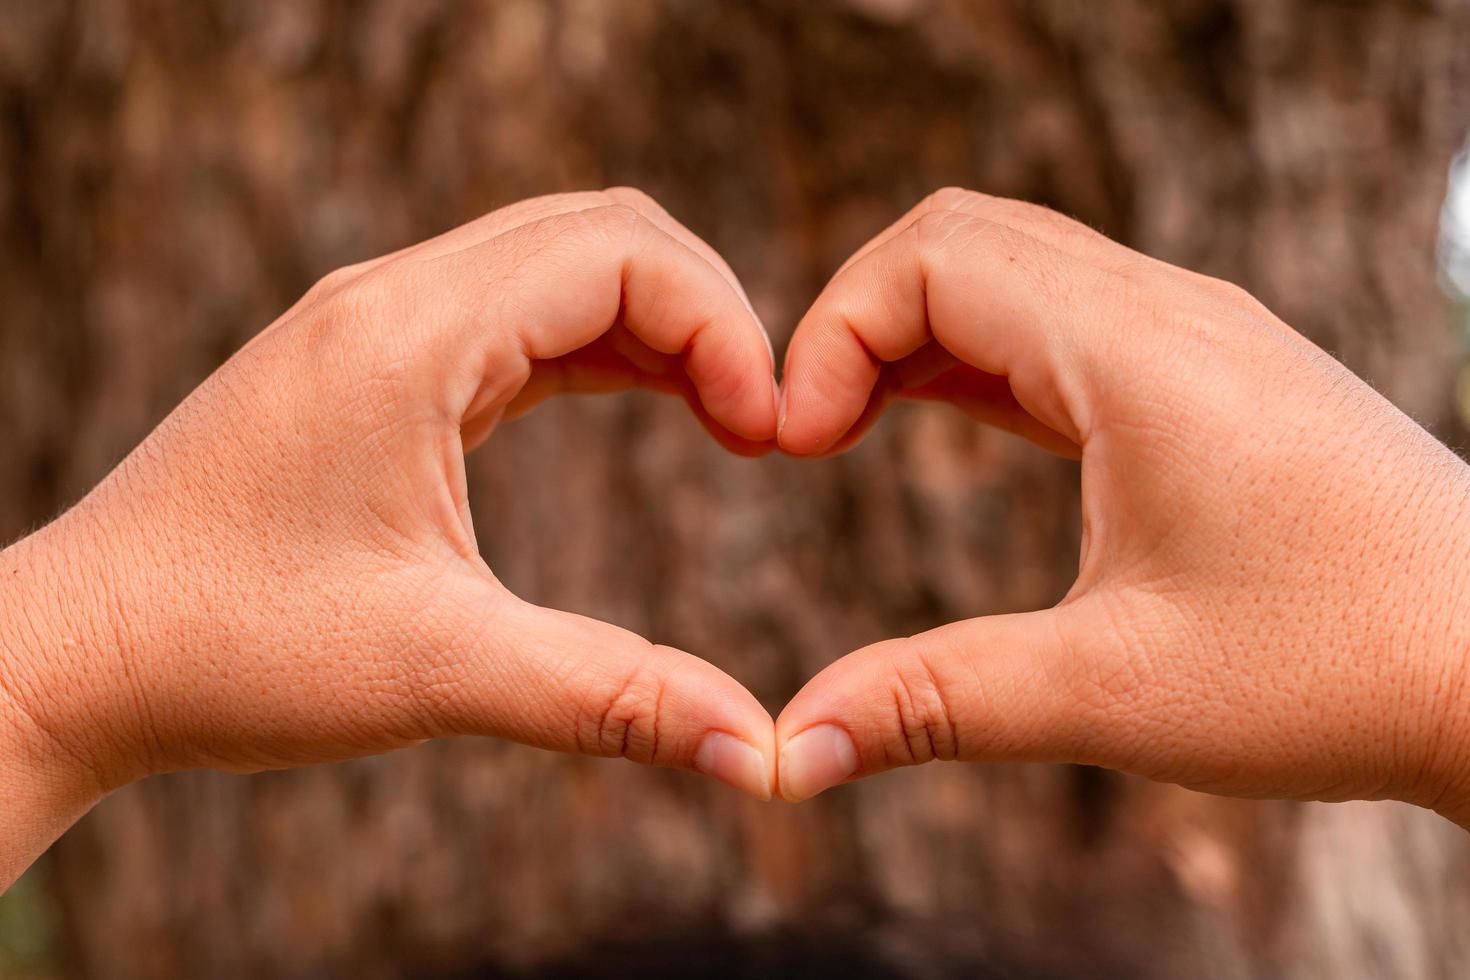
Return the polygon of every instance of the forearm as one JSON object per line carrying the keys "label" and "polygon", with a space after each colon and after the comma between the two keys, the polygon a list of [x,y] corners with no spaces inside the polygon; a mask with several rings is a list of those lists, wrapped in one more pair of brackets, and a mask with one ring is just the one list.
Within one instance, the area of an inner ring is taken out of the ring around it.
{"label": "forearm", "polygon": [[79,560],[98,549],[82,522],[68,517],[0,552],[0,800],[0,888],[7,886],[53,841],[105,794],[130,778],[103,750],[118,706],[107,664],[117,653],[108,620],[110,602],[100,559],[87,563]]}
{"label": "forearm", "polygon": [[9,887],[43,851],[103,795],[96,782],[79,777],[79,771],[54,755],[47,736],[34,730],[8,697],[1,705],[3,742],[0,746],[0,791],[5,803],[0,808],[0,892]]}

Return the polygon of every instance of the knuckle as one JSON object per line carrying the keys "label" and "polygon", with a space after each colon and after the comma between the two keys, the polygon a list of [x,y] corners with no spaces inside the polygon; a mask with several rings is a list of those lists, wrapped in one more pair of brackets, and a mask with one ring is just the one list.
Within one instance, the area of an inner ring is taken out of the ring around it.
{"label": "knuckle", "polygon": [[367,311],[379,309],[410,291],[410,280],[421,263],[414,260],[389,262],[374,268],[344,284],[338,294],[353,311]]}
{"label": "knuckle", "polygon": [[522,200],[482,215],[463,227],[475,229],[489,239],[498,238],[517,229],[557,215],[602,205],[608,203],[607,195],[594,191],[578,191],[544,195]]}
{"label": "knuckle", "polygon": [[626,185],[614,185],[604,189],[603,194],[615,203],[632,207],[636,209],[654,208],[658,207],[656,200],[646,192],[639,188]]}
{"label": "knuckle", "polygon": [[579,234],[591,236],[604,246],[622,244],[638,236],[646,224],[646,219],[633,207],[624,203],[610,203],[577,213],[574,226]]}
{"label": "knuckle", "polygon": [[303,339],[309,351],[318,355],[341,356],[350,338],[361,332],[364,324],[376,322],[381,312],[394,296],[403,295],[401,263],[391,262],[361,274],[344,276],[324,295],[318,314],[305,318]]}
{"label": "knuckle", "polygon": [[952,185],[943,187],[929,194],[923,203],[926,210],[950,210],[960,208],[980,197],[977,193],[962,187]]}
{"label": "knuckle", "polygon": [[948,210],[930,212],[918,218],[913,225],[916,249],[922,262],[934,268],[940,268],[978,250],[989,250],[1012,261],[1034,249],[1034,241],[1023,233],[997,222],[962,211]]}
{"label": "knuckle", "polygon": [[975,219],[959,211],[948,209],[927,212],[919,216],[911,226],[921,252],[932,252],[941,248],[953,239],[956,233],[962,229],[972,229],[976,223]]}
{"label": "knuckle", "polygon": [[1247,289],[1231,281],[1206,275],[1194,274],[1196,283],[1206,290],[1219,302],[1251,317],[1265,320],[1275,318],[1268,308]]}
{"label": "knuckle", "polygon": [[520,200],[496,211],[490,212],[488,216],[498,213],[511,212],[522,209],[534,214],[540,213],[553,214],[564,207],[574,207],[580,204],[591,204],[595,206],[604,200],[604,196],[596,192],[578,191],[551,193]]}
{"label": "knuckle", "polygon": [[660,724],[668,681],[657,667],[660,660],[658,648],[650,646],[646,655],[624,671],[609,673],[594,695],[586,700],[577,723],[577,746],[584,754],[624,758],[643,763],[652,763],[661,759]]}
{"label": "knuckle", "polygon": [[940,678],[921,654],[894,660],[891,676],[891,692],[895,717],[894,736],[890,754],[898,761],[917,764],[935,760],[953,760],[959,757],[959,733]]}
{"label": "knuckle", "polygon": [[340,267],[330,271],[318,280],[307,293],[320,299],[333,295],[363,275],[375,264],[371,260]]}
{"label": "knuckle", "polygon": [[613,231],[623,231],[641,224],[644,219],[636,208],[624,202],[615,202],[592,209],[588,213],[589,218]]}
{"label": "knuckle", "polygon": [[296,368],[316,392],[331,393],[330,409],[322,417],[374,418],[386,422],[402,394],[404,384],[417,379],[410,370],[416,359],[414,352],[422,348],[430,324],[415,307],[422,285],[411,261],[387,263],[349,281],[291,324],[290,347]]}
{"label": "knuckle", "polygon": [[979,219],[988,220],[1019,232],[1035,236],[1043,240],[1075,241],[1079,243],[1092,242],[1104,237],[1082,222],[1050,207],[1029,201],[991,195],[950,186],[936,192],[929,199],[931,209],[955,210]]}

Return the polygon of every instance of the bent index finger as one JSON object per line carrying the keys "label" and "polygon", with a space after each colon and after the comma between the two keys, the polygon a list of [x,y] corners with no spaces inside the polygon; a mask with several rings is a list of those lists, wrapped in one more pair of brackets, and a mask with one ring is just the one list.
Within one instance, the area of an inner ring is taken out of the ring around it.
{"label": "bent index finger", "polygon": [[962,212],[928,212],[837,274],[800,322],[788,350],[783,382],[785,413],[778,436],[782,449],[798,455],[820,455],[836,445],[863,415],[883,363],[896,361],[918,350],[931,337],[962,362],[987,373],[1007,378],[1020,405],[1040,422],[1080,446],[1087,419],[1076,368],[1082,362],[1096,363],[1096,348],[1107,344],[1106,319],[1096,313],[1117,291],[1115,274],[1061,251],[1019,230]]}
{"label": "bent index finger", "polygon": [[614,202],[631,207],[673,238],[688,247],[711,264],[727,281],[754,316],[754,309],[742,284],[722,255],[668,212],[657,200],[638,188],[625,186],[614,186],[603,192]]}
{"label": "bent index finger", "polygon": [[934,191],[850,256],[839,270],[845,269],[905,230],[924,214],[954,211],[1014,228],[1060,251],[1101,266],[1122,266],[1140,261],[1154,261],[1116,242],[1082,222],[1045,206],[951,186]]}
{"label": "bent index finger", "polygon": [[[449,331],[457,345],[486,348],[488,339],[510,330],[518,343],[510,345],[510,357],[523,356],[518,379],[502,397],[507,402],[529,374],[531,361],[557,358],[585,346],[619,322],[656,352],[680,355],[700,402],[713,419],[736,435],[754,441],[769,441],[775,437],[775,384],[763,330],[737,292],[715,266],[628,206],[613,205],[547,217],[430,262],[463,294],[450,310],[476,312]],[[485,360],[486,372],[504,372],[504,357]],[[495,391],[505,382],[499,377],[484,377],[481,386]],[[505,344],[490,344],[490,349],[504,354]]]}

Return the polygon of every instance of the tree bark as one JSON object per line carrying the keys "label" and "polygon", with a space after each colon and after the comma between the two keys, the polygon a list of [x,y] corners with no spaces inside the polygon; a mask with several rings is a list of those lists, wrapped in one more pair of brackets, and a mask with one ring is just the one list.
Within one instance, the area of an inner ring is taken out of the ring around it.
{"label": "tree bark", "polygon": [[[1470,5],[1462,0],[1290,2],[1279,0],[925,0],[394,1],[288,3],[0,2],[0,432],[0,537],[13,538],[82,494],[213,368],[329,269],[393,249],[530,194],[627,182],[645,188],[725,254],[781,347],[801,311],[849,252],[929,190],[953,183],[1053,205],[1152,255],[1239,282],[1447,439],[1457,346],[1434,275],[1433,246],[1448,164],[1470,124]],[[196,773],[157,778],[115,794],[47,857],[69,970],[118,977],[584,975],[845,971],[870,976],[1454,976],[1470,971],[1470,849],[1463,834],[1428,813],[1394,805],[1301,806],[1216,799],[1084,767],[944,765],[891,774],[796,807],[750,803],[692,777],[466,739],[351,764],[245,778]],[[1077,468],[938,409],[895,410],[854,453],[821,464],[724,456],[675,403],[636,396],[558,401],[505,428],[471,459],[472,503],[486,559],[523,598],[604,618],[720,663],[774,710],[830,659],[865,643],[970,616],[1042,607],[1062,596],[1077,568]]]}

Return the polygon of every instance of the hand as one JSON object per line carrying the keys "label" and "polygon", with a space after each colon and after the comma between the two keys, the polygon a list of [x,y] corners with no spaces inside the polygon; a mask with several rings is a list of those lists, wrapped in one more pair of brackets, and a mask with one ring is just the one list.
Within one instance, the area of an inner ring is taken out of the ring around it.
{"label": "hand", "polygon": [[848,447],[895,396],[949,401],[979,419],[1081,459],[1084,533],[1077,582],[1056,609],[971,620],[853,652],[809,682],[777,719],[781,795],[800,800],[838,782],[930,759],[1070,761],[1100,765],[1224,794],[1325,799],[1392,797],[1431,806],[1465,822],[1469,805],[1470,479],[1462,462],[1377,394],[1236,287],[1150,260],[1044,208],[951,190],[934,195],[848,261],[803,319],[787,352],[779,442],[788,453],[820,455]]}
{"label": "hand", "polygon": [[333,273],[210,378],[77,508],[0,557],[0,719],[15,719],[0,762],[0,784],[34,789],[59,815],[47,821],[12,794],[0,838],[26,842],[0,847],[2,881],[99,794],[148,773],[193,766],[245,771],[345,759],[451,734],[495,735],[549,748],[703,771],[767,798],[775,766],[771,717],[742,686],[711,664],[600,622],[527,604],[506,591],[480,558],[466,500],[463,455],[501,421],[558,392],[647,387],[682,394],[709,431],[735,451],[758,454],[774,446],[776,393],[770,346],[731,272],[711,250],[638,191],[614,190],[527,200],[396,254]]}

